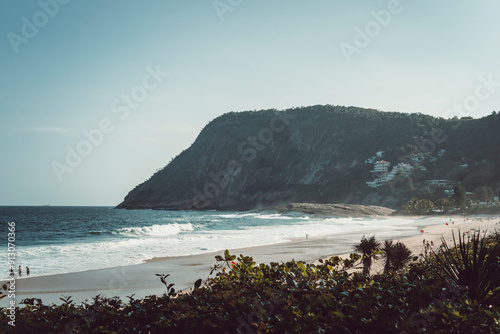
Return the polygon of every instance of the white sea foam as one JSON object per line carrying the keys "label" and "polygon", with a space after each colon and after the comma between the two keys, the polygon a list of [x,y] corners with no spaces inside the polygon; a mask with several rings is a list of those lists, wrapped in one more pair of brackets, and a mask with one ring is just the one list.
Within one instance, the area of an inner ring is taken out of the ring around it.
{"label": "white sea foam", "polygon": [[249,213],[244,213],[224,214],[220,214],[216,216],[218,217],[232,219],[236,219],[251,218],[258,219],[281,220],[290,220],[295,219],[293,220],[302,219],[307,220],[310,218],[306,216],[295,216],[291,215],[274,213],[266,212],[256,213],[258,212],[253,212]]}
{"label": "white sea foam", "polygon": [[135,237],[137,236],[144,237],[148,236],[153,237],[161,237],[175,235],[184,232],[189,231],[193,231],[194,229],[191,223],[184,224],[172,223],[165,225],[157,225],[138,227],[131,227],[123,228],[113,231],[112,230],[112,234],[124,235],[125,236]]}

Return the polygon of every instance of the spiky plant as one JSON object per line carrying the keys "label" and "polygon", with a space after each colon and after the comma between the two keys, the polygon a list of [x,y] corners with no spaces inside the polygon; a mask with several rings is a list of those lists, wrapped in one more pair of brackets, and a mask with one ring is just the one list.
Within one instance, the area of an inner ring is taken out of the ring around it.
{"label": "spiky plant", "polygon": [[364,235],[360,243],[354,246],[354,251],[362,254],[363,271],[363,275],[369,276],[369,274],[372,263],[372,261],[378,259],[378,252],[380,248],[380,242],[376,241],[375,235],[367,239]]}
{"label": "spiky plant", "polygon": [[437,253],[432,249],[432,258],[428,260],[436,273],[444,280],[451,280],[458,286],[462,286],[466,288],[465,292],[470,299],[475,300],[482,304],[500,306],[500,244],[496,242],[489,244],[488,239],[478,231],[469,236],[465,239],[459,231],[458,240],[458,245],[453,232],[453,248],[449,247],[444,237],[441,237],[443,244],[441,252]]}

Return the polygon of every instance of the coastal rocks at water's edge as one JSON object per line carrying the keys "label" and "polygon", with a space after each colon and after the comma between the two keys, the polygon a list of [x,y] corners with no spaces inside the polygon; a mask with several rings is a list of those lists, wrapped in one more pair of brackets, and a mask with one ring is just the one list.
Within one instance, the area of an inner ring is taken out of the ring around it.
{"label": "coastal rocks at water's edge", "polygon": [[[346,203],[368,205],[378,205],[397,208],[419,191],[419,181],[425,191],[425,177],[454,178],[465,183],[474,181],[481,176],[481,182],[498,182],[496,174],[490,174],[489,170],[496,171],[495,162],[489,161],[487,157],[498,156],[498,148],[485,142],[471,144],[471,139],[497,141],[498,133],[485,127],[493,120],[480,119],[462,123],[459,131],[467,131],[469,139],[466,143],[454,128],[455,124],[451,121],[420,114],[407,114],[349,107],[340,107],[327,105],[297,108],[281,111],[275,109],[249,112],[231,112],[218,117],[206,125],[192,145],[146,181],[134,188],[116,208],[137,209],[193,210],[251,210],[295,203]],[[424,176],[422,159],[416,165],[414,158],[431,160],[431,152],[420,150],[418,144],[431,137],[437,128],[450,139],[434,145],[434,150],[454,152],[460,149],[459,161],[472,157],[484,164],[483,174],[476,175],[473,170],[454,169],[454,153],[440,157],[432,164],[427,164]],[[365,162],[378,151],[385,151],[384,159],[391,161],[396,165],[400,161],[415,165],[411,175],[396,176],[394,182],[375,189],[366,185],[375,178],[372,172],[373,165]]]}
{"label": "coastal rocks at water's edge", "polygon": [[355,217],[384,216],[390,216],[396,211],[389,208],[377,206],[367,205],[339,204],[326,204],[304,203],[289,203],[291,204],[277,206],[269,210],[279,213],[285,213],[296,212],[311,215],[335,217],[350,217],[357,218]]}

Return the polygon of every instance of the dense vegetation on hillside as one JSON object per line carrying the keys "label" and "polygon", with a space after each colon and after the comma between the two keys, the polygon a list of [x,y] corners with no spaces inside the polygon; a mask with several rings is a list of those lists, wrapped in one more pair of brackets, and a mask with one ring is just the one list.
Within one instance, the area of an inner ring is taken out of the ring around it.
{"label": "dense vegetation on hillside", "polygon": [[[387,242],[382,246],[375,240],[367,239],[360,244],[361,255],[352,253],[349,259],[331,258],[316,265],[293,261],[285,263],[256,264],[251,257],[230,255],[228,251],[217,257],[216,276],[204,282],[197,281],[192,292],[176,295],[174,288],[168,281],[168,275],[158,275],[167,288],[162,297],[152,296],[140,300],[130,297],[126,303],[116,298],[109,299],[98,297],[82,305],[74,305],[68,297],[63,305],[43,305],[37,299],[26,300],[24,308],[16,308],[16,326],[11,328],[14,333],[318,333],[498,333],[500,329],[500,234],[483,238],[478,232],[469,240],[460,239],[453,245],[444,244],[441,252],[434,252],[404,269],[404,265],[410,258],[403,245]],[[388,263],[384,274],[372,276],[346,270],[374,256],[379,248]],[[8,310],[1,309],[0,321],[6,325]]]}
{"label": "dense vegetation on hillside", "polygon": [[[420,114],[410,114],[340,106],[318,105],[281,111],[273,110],[227,113],[213,120],[203,129],[194,143],[148,180],[131,191],[118,208],[211,209],[235,209],[242,210],[291,202],[344,203],[372,204],[398,207],[412,197],[436,200],[445,196],[442,188],[430,188],[424,181],[431,179],[447,179],[461,184],[470,192],[481,186],[491,186],[497,196],[500,190],[500,115],[495,112],[481,119],[443,119]],[[414,168],[410,175],[400,176],[378,189],[369,188],[366,183],[373,178],[372,165],[364,161],[380,151],[384,151],[383,159],[395,166],[399,163],[410,163]]]}

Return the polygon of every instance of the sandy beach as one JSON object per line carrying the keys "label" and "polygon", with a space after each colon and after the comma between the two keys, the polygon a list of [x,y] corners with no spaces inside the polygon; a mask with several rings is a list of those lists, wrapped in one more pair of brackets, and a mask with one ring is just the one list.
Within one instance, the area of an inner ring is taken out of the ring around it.
{"label": "sandy beach", "polygon": [[[423,229],[424,232],[418,235],[406,238],[398,239],[411,249],[414,255],[424,254],[425,250],[425,244],[428,242],[433,250],[438,251],[442,242],[441,238],[442,236],[450,247],[453,245],[453,233],[457,244],[459,231],[466,237],[476,231],[480,230],[482,232],[491,233],[496,230],[500,231],[500,216],[483,215],[481,216],[449,216],[436,218],[432,217],[421,217],[422,220],[430,220],[435,219],[441,222],[440,224],[429,226]],[[379,259],[373,262],[371,270],[371,274],[383,273],[384,261]],[[344,257],[350,255],[348,253],[340,255]],[[361,265],[358,267],[361,269]]]}
{"label": "sandy beach", "polygon": [[[46,304],[63,302],[59,298],[70,295],[77,304],[100,294],[106,297],[117,296],[126,301],[131,294],[138,299],[152,294],[161,295],[164,291],[164,286],[155,274],[171,274],[166,283],[174,283],[177,290],[189,289],[199,277],[204,280],[209,277],[211,267],[215,264],[215,255],[220,255],[224,252],[218,252],[197,255],[167,258],[157,258],[138,265],[127,266],[57,275],[23,278],[15,280],[17,306],[23,298],[40,298]],[[359,233],[344,233],[315,238],[310,237],[272,245],[239,249],[230,249],[231,253],[237,255],[242,254],[253,257],[256,262],[272,262],[287,261],[292,259],[310,262],[335,255],[348,255],[363,235]],[[453,216],[433,216],[431,217],[413,217],[417,235],[400,234],[395,240],[402,241],[417,255],[424,251],[423,239],[433,244],[436,250],[441,244],[441,235],[448,242],[452,242],[452,231],[471,232],[477,229],[490,232],[500,228],[500,216],[479,216],[475,217]],[[382,260],[374,263],[373,272],[380,272],[383,267]],[[385,239],[374,230],[363,234],[376,236],[380,241]],[[6,306],[10,298],[0,299],[0,306]],[[4,280],[0,284],[8,282]]]}

